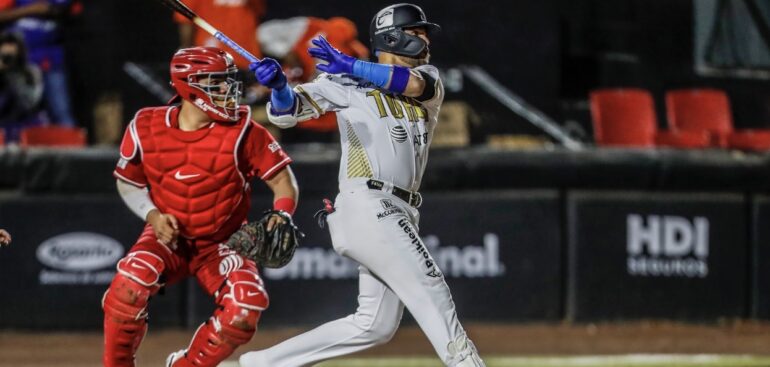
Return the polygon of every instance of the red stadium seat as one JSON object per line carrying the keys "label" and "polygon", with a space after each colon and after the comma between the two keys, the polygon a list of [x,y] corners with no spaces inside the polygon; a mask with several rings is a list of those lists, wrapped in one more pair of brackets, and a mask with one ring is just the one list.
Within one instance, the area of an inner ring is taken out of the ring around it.
{"label": "red stadium seat", "polygon": [[683,89],[670,91],[666,93],[667,118],[671,127],[679,131],[708,132],[711,136],[711,144],[718,147],[748,150],[770,150],[770,130],[741,130],[735,131],[732,116],[729,99],[725,92],[715,89]]}
{"label": "red stadium seat", "polygon": [[23,129],[20,134],[20,145],[23,147],[39,146],[60,147],[86,147],[86,133],[84,129],[80,128],[57,126],[37,126]]}
{"label": "red stadium seat", "polygon": [[653,99],[647,90],[629,88],[625,89],[620,89],[603,89],[592,91],[590,95],[590,102],[596,143],[601,146],[653,147],[657,145],[684,148],[700,148],[708,146],[708,134],[697,132],[686,132],[674,131],[658,132],[657,121]]}

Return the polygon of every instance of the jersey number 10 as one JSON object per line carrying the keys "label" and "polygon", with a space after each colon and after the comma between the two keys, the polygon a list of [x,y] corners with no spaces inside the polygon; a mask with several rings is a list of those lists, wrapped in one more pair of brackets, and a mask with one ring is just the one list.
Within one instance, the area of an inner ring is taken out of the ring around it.
{"label": "jersey number 10", "polygon": [[[388,110],[395,119],[401,119],[406,116],[410,122],[424,121],[426,117],[427,113],[425,109],[418,102],[412,98],[399,96],[395,97],[389,94],[385,94],[378,90],[372,90],[367,93],[367,97],[373,97],[381,118],[384,118],[388,116]],[[385,107],[386,103],[388,108]]]}

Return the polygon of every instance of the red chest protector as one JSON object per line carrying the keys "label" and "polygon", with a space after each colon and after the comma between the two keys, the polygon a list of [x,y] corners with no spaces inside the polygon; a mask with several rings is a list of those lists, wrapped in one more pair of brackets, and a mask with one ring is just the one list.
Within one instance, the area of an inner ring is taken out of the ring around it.
{"label": "red chest protector", "polygon": [[250,114],[246,112],[241,120],[233,123],[214,123],[210,126],[191,132],[179,130],[171,122],[179,111],[176,107],[158,107],[141,110],[135,118],[135,132],[141,156],[142,166],[148,182],[152,199],[161,212],[175,215],[179,222],[181,235],[188,238],[225,238],[238,228],[246,217],[250,202],[250,188],[238,165],[238,149],[250,125]]}

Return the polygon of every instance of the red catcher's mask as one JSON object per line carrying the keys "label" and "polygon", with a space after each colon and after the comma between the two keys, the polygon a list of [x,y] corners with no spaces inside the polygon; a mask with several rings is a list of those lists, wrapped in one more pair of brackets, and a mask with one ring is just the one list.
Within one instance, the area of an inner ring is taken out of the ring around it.
{"label": "red catcher's mask", "polygon": [[230,54],[220,49],[213,47],[194,47],[181,49],[174,54],[170,64],[171,84],[181,98],[191,102],[216,121],[237,121],[239,117],[239,104],[242,91],[241,82],[237,80],[237,68]]}

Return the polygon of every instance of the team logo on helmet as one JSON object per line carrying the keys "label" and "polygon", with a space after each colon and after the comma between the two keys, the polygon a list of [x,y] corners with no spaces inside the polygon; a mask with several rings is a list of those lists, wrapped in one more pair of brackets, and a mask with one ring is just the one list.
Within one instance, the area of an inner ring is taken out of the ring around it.
{"label": "team logo on helmet", "polygon": [[387,8],[381,11],[376,17],[376,25],[378,30],[384,28],[389,27],[393,25],[393,16],[394,14],[392,6],[391,8]]}
{"label": "team logo on helmet", "polygon": [[405,32],[410,28],[422,28],[430,35],[440,31],[440,25],[428,22],[424,13],[420,7],[413,4],[402,3],[386,7],[378,12],[372,19],[370,23],[370,38],[372,50],[376,55],[377,51],[382,51],[413,58],[422,57],[428,57],[424,54],[428,49],[428,43],[418,36]]}

